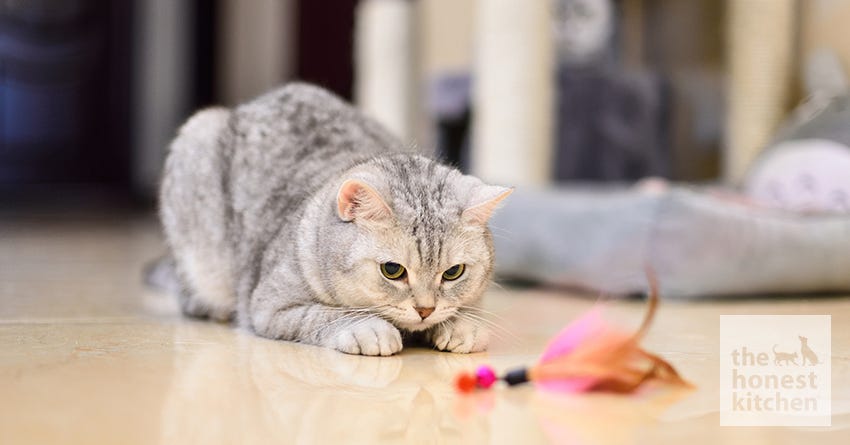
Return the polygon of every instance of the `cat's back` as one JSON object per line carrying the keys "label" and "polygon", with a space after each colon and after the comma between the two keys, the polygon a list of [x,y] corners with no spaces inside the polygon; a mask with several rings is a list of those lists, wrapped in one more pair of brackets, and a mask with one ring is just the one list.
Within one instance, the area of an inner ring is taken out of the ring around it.
{"label": "cat's back", "polygon": [[235,128],[238,148],[247,154],[270,157],[279,161],[286,161],[299,170],[309,169],[311,163],[318,162],[322,170],[327,170],[336,159],[343,160],[347,157],[369,155],[404,150],[403,144],[380,125],[334,94],[317,86],[301,83],[289,83],[235,109]]}
{"label": "cat's back", "polygon": [[230,198],[231,217],[229,223],[231,234],[239,238],[245,255],[251,255],[256,246],[265,245],[278,233],[290,232],[300,217],[304,204],[319,189],[351,166],[379,154],[404,151],[404,145],[376,122],[333,94],[321,88],[301,83],[290,83],[234,109],[230,122],[230,143],[226,144],[224,157],[229,160],[229,171],[225,177],[227,194]]}
{"label": "cat's back", "polygon": [[382,153],[404,151],[404,145],[380,125],[332,93],[318,87],[302,83],[290,83],[236,108],[231,121],[231,133],[233,140],[229,148],[231,186],[236,210],[248,210],[253,205],[267,206],[264,211],[274,211],[287,206],[268,202],[272,195],[283,201],[299,200],[339,172],[362,160]]}

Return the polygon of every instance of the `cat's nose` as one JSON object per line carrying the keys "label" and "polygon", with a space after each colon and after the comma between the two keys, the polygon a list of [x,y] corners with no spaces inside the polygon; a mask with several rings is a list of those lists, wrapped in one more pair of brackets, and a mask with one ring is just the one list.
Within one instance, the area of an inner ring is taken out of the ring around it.
{"label": "cat's nose", "polygon": [[423,320],[425,319],[433,313],[435,309],[434,307],[416,307],[418,308],[414,308],[421,318]]}

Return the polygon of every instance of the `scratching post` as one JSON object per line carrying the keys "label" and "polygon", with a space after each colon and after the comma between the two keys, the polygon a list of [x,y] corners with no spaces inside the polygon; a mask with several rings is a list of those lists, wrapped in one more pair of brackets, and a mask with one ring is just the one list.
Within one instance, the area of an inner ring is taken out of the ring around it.
{"label": "scratching post", "polygon": [[356,12],[355,49],[355,99],[358,106],[404,140],[410,141],[414,138],[417,107],[416,100],[419,89],[416,79],[417,55],[415,13],[415,3],[407,0],[368,0],[360,2]]}
{"label": "scratching post", "polygon": [[472,172],[486,180],[513,185],[538,185],[548,183],[552,175],[552,125],[554,86],[554,50],[551,29],[550,2],[518,0],[478,0],[477,7],[476,41],[473,83],[473,127]]}
{"label": "scratching post", "polygon": [[727,4],[729,17],[729,71],[727,129],[724,158],[724,175],[728,182],[739,183],[753,159],[768,142],[786,113],[786,106],[789,100],[793,58],[795,0],[728,0]]}

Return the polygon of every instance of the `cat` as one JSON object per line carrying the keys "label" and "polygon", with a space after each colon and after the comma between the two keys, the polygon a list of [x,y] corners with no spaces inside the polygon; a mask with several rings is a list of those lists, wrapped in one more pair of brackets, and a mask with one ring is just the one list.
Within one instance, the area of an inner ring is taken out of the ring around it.
{"label": "cat", "polygon": [[773,364],[781,366],[783,362],[786,364],[794,363],[792,364],[797,365],[796,361],[797,357],[797,353],[777,352],[776,347],[778,345],[774,345],[773,350],[775,358]]}
{"label": "cat", "polygon": [[322,346],[353,354],[392,355],[403,349],[402,334],[417,332],[436,349],[461,353],[483,351],[490,337],[477,306],[492,276],[494,253],[488,218],[513,189],[489,184],[412,151],[378,124],[326,90],[303,83],[291,83],[233,109],[211,108],[198,112],[185,123],[170,146],[160,192],[160,218],[176,271],[181,308],[187,315],[235,322],[260,336]]}
{"label": "cat", "polygon": [[798,335],[801,345],[802,365],[805,365],[807,360],[812,365],[816,365],[819,363],[818,358],[814,351],[808,346],[808,338]]}

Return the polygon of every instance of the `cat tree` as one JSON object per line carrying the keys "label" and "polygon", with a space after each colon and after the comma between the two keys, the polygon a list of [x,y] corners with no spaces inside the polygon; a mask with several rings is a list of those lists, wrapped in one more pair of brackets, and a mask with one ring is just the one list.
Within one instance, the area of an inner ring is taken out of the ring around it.
{"label": "cat tree", "polygon": [[[645,290],[644,268],[651,265],[657,272],[663,297],[682,297],[850,290],[850,219],[841,214],[807,215],[760,205],[735,190],[718,191],[690,186],[656,183],[650,187],[546,188],[551,183],[553,152],[554,51],[549,3],[518,0],[492,0],[477,2],[474,57],[472,172],[490,181],[519,186],[516,192],[492,220],[497,254],[496,273],[506,276],[622,294]],[[728,1],[729,73],[726,146],[724,153],[724,176],[732,184],[744,183],[755,158],[770,142],[787,110],[793,68],[795,0]],[[410,68],[415,65],[412,5],[401,0],[370,0],[362,3],[358,30],[358,90],[361,105],[401,135],[409,135],[405,116],[416,96]],[[790,132],[787,139],[799,139],[801,132]],[[383,32],[365,29],[367,23]]]}

